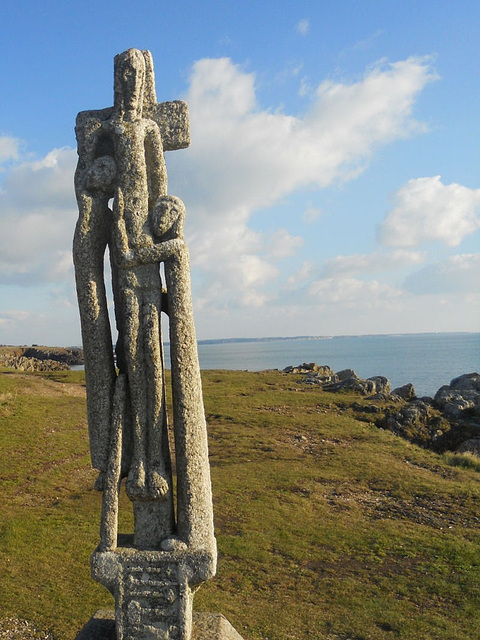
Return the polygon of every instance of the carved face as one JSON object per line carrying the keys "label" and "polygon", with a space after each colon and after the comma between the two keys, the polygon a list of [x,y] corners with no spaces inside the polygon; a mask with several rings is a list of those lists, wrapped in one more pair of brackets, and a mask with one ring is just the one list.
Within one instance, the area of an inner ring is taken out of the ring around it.
{"label": "carved face", "polygon": [[115,77],[114,84],[115,108],[137,117],[141,117],[142,111],[144,82],[145,78],[145,64],[144,57],[141,51],[134,49],[130,49],[115,57]]}
{"label": "carved face", "polygon": [[183,224],[185,216],[185,204],[177,197],[169,195],[164,195],[158,199],[152,212],[150,221],[151,233],[158,239],[162,239],[180,237],[183,232]]}

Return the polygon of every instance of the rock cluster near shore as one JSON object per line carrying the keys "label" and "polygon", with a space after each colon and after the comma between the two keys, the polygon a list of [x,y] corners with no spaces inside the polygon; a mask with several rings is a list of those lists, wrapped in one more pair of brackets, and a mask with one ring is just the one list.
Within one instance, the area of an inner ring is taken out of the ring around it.
{"label": "rock cluster near shore", "polygon": [[34,372],[45,371],[53,371],[68,370],[71,365],[83,364],[83,354],[82,349],[76,348],[41,347],[37,346],[27,347],[8,347],[2,346],[0,349],[0,365],[10,367],[20,371]]}
{"label": "rock cluster near shore", "polygon": [[348,369],[336,372],[330,366],[314,363],[304,363],[297,366],[286,367],[283,371],[290,374],[301,374],[303,383],[318,386],[323,390],[329,392],[354,392],[363,396],[368,403],[354,402],[352,408],[364,419],[372,420],[372,414],[376,414],[375,424],[424,447],[439,451],[453,450],[480,455],[480,375],[476,373],[465,374],[452,380],[449,385],[442,386],[433,397],[417,398],[413,384],[409,383],[392,390],[389,380],[382,376],[376,376],[366,379],[360,378],[353,369]]}
{"label": "rock cluster near shore", "polygon": [[33,357],[15,356],[8,356],[0,355],[0,365],[10,367],[20,371],[32,372],[68,370],[70,368],[68,364],[49,359],[41,360]]}

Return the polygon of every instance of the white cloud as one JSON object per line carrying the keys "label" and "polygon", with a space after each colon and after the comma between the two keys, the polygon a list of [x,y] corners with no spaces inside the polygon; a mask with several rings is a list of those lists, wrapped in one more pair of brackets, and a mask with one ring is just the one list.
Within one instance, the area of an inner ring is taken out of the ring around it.
{"label": "white cloud", "polygon": [[192,262],[196,276],[201,282],[196,300],[198,308],[212,307],[212,300],[218,308],[245,306],[260,306],[272,296],[262,289],[278,276],[278,269],[268,261],[258,255],[266,246],[262,235],[251,230],[245,224],[233,222],[225,227],[213,228],[202,230],[196,229],[191,236],[189,245],[195,248],[191,250]]}
{"label": "white cloud", "polygon": [[271,257],[279,259],[294,256],[298,248],[302,246],[304,241],[302,237],[291,235],[286,229],[279,229],[269,238],[268,245],[268,252]]}
{"label": "white cloud", "polygon": [[15,283],[30,285],[43,281],[54,281],[72,278],[71,261],[71,247],[74,227],[77,214],[73,186],[73,173],[77,155],[73,149],[54,149],[41,160],[23,163],[11,169],[6,176],[0,196],[0,282]]}
{"label": "white cloud", "polygon": [[389,252],[383,251],[377,251],[371,254],[356,254],[348,256],[339,256],[325,261],[323,275],[328,277],[337,276],[347,276],[378,272],[408,266],[421,264],[425,259],[425,254],[421,252],[409,250],[404,250],[400,249]]}
{"label": "white cloud", "polygon": [[310,21],[307,19],[302,19],[297,23],[296,27],[296,31],[303,36],[306,36],[309,31],[310,27]]}
{"label": "white cloud", "polygon": [[252,253],[241,253],[237,256],[238,262],[233,262],[226,259],[221,270],[212,273],[215,267],[206,266],[204,272],[207,276],[199,289],[196,299],[196,309],[212,309],[212,299],[215,303],[214,307],[221,309],[243,307],[257,307],[262,305],[272,298],[272,293],[265,290],[267,285],[278,276],[278,270],[267,261]]}
{"label": "white cloud", "polygon": [[[167,154],[171,193],[181,196],[187,204],[187,235],[191,250],[197,308],[205,308],[208,314],[221,314],[229,308],[260,308],[270,301],[278,303],[282,281],[278,262],[295,254],[302,244],[302,238],[280,228],[269,237],[250,228],[250,219],[299,189],[310,188],[318,189],[350,179],[364,169],[370,157],[378,146],[424,130],[411,116],[417,94],[435,77],[428,59],[413,58],[391,64],[383,63],[370,68],[363,78],[352,84],[324,82],[311,95],[311,104],[303,116],[288,115],[281,110],[261,109],[256,100],[255,76],[225,59],[201,60],[194,65],[187,97],[191,113],[192,146],[186,151]],[[71,149],[55,149],[40,160],[20,163],[7,171],[0,196],[0,281],[33,285],[41,282],[60,283],[73,282],[70,250],[77,213],[72,182],[77,153]],[[335,265],[342,278],[316,280],[310,286],[310,300],[313,305],[333,301],[352,307],[395,298],[397,291],[376,281],[366,283],[351,276],[359,266],[347,261]],[[292,289],[298,282],[308,287],[316,269],[307,263],[286,284]],[[15,147],[6,145],[4,156],[14,160]],[[311,209],[306,212],[306,218],[315,219],[321,212]],[[365,260],[371,269],[375,259]]]}
{"label": "white cloud", "polygon": [[301,97],[307,96],[312,94],[314,90],[307,77],[303,77],[300,82],[300,86],[298,90],[298,95]]}
{"label": "white cloud", "polygon": [[365,288],[365,296],[359,296],[358,300],[331,302],[304,298],[300,300],[286,292],[283,297],[283,304],[256,307],[254,313],[247,307],[236,309],[234,313],[213,308],[206,313],[196,313],[197,335],[207,338],[223,336],[240,337],[266,335],[322,335],[400,333],[460,331],[478,331],[478,320],[480,312],[480,301],[478,297],[455,294],[424,296],[406,294],[384,298],[380,295],[375,298],[375,305],[368,296],[372,294]]}
{"label": "white cloud", "polygon": [[316,272],[317,268],[312,261],[304,261],[300,267],[292,274],[288,277],[287,282],[287,290],[295,290],[299,288],[304,286],[313,276]]}
{"label": "white cloud", "polygon": [[[318,87],[315,101],[305,120],[310,133],[315,135],[316,141],[325,155],[329,170],[323,178],[329,184],[332,180],[348,176],[351,170],[363,165],[377,145],[424,131],[426,127],[411,118],[413,105],[416,97],[427,83],[437,78],[429,66],[429,60],[425,58],[410,58],[403,61],[392,63],[381,62],[371,68],[360,82],[348,85],[325,81]],[[324,186],[321,180],[319,186]]]}
{"label": "white cloud", "polygon": [[[201,60],[194,65],[187,99],[190,106],[192,145],[187,151],[167,155],[171,193],[179,193],[187,204],[187,232],[196,266],[203,267],[202,298],[207,290],[212,294],[211,304],[224,304],[219,295],[225,287],[210,286],[212,280],[221,279],[227,288],[242,291],[241,283],[249,281],[250,260],[243,260],[242,256],[268,254],[265,238],[249,229],[249,220],[253,213],[269,207],[300,188],[321,188],[352,178],[365,168],[371,155],[379,145],[423,131],[425,127],[412,119],[412,108],[418,93],[436,77],[427,58],[413,58],[390,64],[384,62],[369,69],[361,80],[352,84],[323,82],[312,95],[310,107],[302,117],[259,108],[256,99],[254,74],[246,72],[226,58]],[[314,218],[318,213],[312,210],[306,217]],[[271,269],[268,276],[274,280],[275,270]],[[227,274],[232,274],[227,284]]]}
{"label": "white cloud", "polygon": [[419,91],[434,77],[427,60],[413,59],[373,69],[360,81],[351,85],[324,83],[319,87],[310,108],[302,118],[260,109],[256,104],[254,75],[245,73],[228,59],[202,60],[195,64],[188,97],[192,123],[192,147],[181,155],[181,161],[196,165],[196,191],[202,187],[204,205],[214,204],[225,212],[224,206],[237,208],[240,203],[246,207],[245,213],[249,216],[251,209],[269,206],[283,196],[302,186],[328,187],[336,179],[344,179],[370,156],[375,146],[418,131],[420,126],[410,118],[414,100]]}
{"label": "white cloud", "polygon": [[386,302],[397,298],[401,295],[401,291],[384,284],[376,280],[368,281],[364,281],[354,278],[346,277],[344,278],[325,278],[314,281],[310,286],[309,291],[310,297],[322,305],[327,304],[344,305],[348,308],[371,309],[384,306]]}
{"label": "white cloud", "polygon": [[480,228],[480,189],[471,189],[455,183],[444,185],[440,176],[411,179],[395,194],[396,206],[389,213],[379,229],[379,240],[387,245],[394,246],[413,247],[427,242],[438,241],[452,247],[458,246],[465,237]]}
{"label": "white cloud", "polygon": [[19,156],[19,151],[20,141],[19,139],[7,136],[0,136],[0,165],[8,161],[14,160],[18,160]]}
{"label": "white cloud", "polygon": [[405,280],[404,287],[409,291],[416,294],[472,293],[480,294],[480,254],[459,254],[439,263],[428,265],[411,275]]}
{"label": "white cloud", "polygon": [[33,321],[33,314],[29,311],[8,310],[0,312],[0,328],[7,328],[12,327],[19,323],[24,324]]}
{"label": "white cloud", "polygon": [[41,344],[61,346],[80,342],[80,331],[77,307],[57,306],[53,310],[46,305],[40,308],[25,310],[14,310],[0,311],[0,339],[2,343],[22,345],[27,344]]}

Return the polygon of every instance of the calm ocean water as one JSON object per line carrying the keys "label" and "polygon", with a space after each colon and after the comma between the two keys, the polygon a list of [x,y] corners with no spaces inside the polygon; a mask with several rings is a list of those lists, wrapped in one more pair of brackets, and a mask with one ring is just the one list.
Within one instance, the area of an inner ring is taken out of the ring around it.
{"label": "calm ocean water", "polygon": [[[365,378],[376,375],[382,375],[388,378],[394,387],[410,382],[414,384],[418,396],[434,395],[440,386],[449,383],[451,379],[462,374],[480,370],[480,333],[447,333],[443,334],[413,334],[270,340],[266,341],[203,343],[198,344],[201,369],[231,369],[257,371],[267,369],[282,369],[289,365],[295,365],[305,362],[316,362],[322,365],[329,365],[336,371],[347,368],[353,368],[359,376]],[[167,344],[165,356],[168,363],[169,357]]]}

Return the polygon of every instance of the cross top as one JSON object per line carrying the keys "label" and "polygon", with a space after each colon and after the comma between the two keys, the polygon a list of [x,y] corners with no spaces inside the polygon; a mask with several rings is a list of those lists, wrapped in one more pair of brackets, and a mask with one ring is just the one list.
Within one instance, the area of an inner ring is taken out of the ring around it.
{"label": "cross top", "polygon": [[183,149],[190,145],[190,128],[188,108],[187,102],[179,100],[157,103],[154,72],[152,54],[147,50],[130,49],[114,57],[114,106],[105,109],[84,111],[78,114],[76,124],[76,133],[79,143],[89,129],[95,128],[95,123],[101,124],[113,117],[116,111],[127,108],[135,101],[142,117],[153,120],[159,127],[164,151]]}

